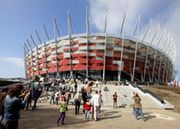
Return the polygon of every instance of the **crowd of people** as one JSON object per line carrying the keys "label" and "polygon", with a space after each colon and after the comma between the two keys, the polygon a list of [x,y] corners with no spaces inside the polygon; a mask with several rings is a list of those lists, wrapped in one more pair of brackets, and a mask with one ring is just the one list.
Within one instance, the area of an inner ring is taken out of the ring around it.
{"label": "crowd of people", "polygon": [[[100,85],[98,81],[95,82],[95,85],[93,82],[89,82],[85,79],[86,80],[68,79],[57,78],[55,79],[42,79],[44,80],[37,79],[33,79],[28,85],[24,86],[20,84],[13,86],[8,89],[8,88],[3,89],[0,93],[0,123],[2,126],[2,120],[5,120],[4,124],[7,129],[18,129],[18,121],[20,117],[20,110],[22,109],[27,110],[31,107],[32,112],[37,109],[38,98],[40,102],[45,99],[52,105],[59,105],[59,115],[57,121],[57,126],[60,126],[60,121],[62,125],[65,124],[66,111],[68,111],[68,106],[70,103],[74,105],[74,114],[79,116],[80,112],[80,107],[82,104],[82,111],[84,115],[84,120],[88,121],[90,119],[90,115],[93,120],[98,121],[100,117],[99,116],[103,102],[101,90],[96,90],[93,93],[93,84],[96,88]],[[133,98],[133,113],[138,120],[140,115],[144,119],[143,111],[142,110],[141,99],[137,93],[133,93],[132,100]],[[118,108],[117,100],[119,95],[115,92],[112,97],[113,104],[113,108]],[[108,92],[109,90],[106,86],[103,91]],[[83,87],[80,86],[80,83],[84,83]]]}

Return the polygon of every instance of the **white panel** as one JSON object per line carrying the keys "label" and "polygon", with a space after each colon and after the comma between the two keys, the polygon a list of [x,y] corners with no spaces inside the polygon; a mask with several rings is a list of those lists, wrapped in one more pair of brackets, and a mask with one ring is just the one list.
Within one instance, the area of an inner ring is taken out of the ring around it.
{"label": "white panel", "polygon": [[82,46],[78,48],[80,49],[78,50],[87,50],[87,46]]}
{"label": "white panel", "polygon": [[52,43],[48,45],[48,47],[55,48],[56,46],[56,44],[54,43]]}
{"label": "white panel", "polygon": [[64,46],[66,45],[69,46],[69,40],[61,40],[61,41],[57,43],[57,47]]}
{"label": "white panel", "polygon": [[89,56],[96,56],[96,53],[89,53]]}
{"label": "white panel", "polygon": [[124,52],[131,53],[135,53],[135,50],[124,49]]}
{"label": "white panel", "polygon": [[95,40],[97,39],[92,40],[94,39],[90,39],[90,42],[95,43],[105,43],[105,40],[103,39]]}
{"label": "white panel", "polygon": [[47,58],[47,61],[51,61],[52,60],[50,56]]}
{"label": "white panel", "polygon": [[122,61],[123,62],[119,61],[113,61],[113,64],[117,64],[119,67],[117,68],[120,68],[120,65],[122,70],[124,67],[124,62]]}
{"label": "white panel", "polygon": [[122,51],[122,48],[120,47],[114,47],[114,51]]}
{"label": "white panel", "polygon": [[96,60],[104,60],[104,57],[96,57]]}
{"label": "white panel", "polygon": [[85,38],[79,38],[79,43],[81,44],[82,43],[86,43],[87,41],[87,39]]}
{"label": "white panel", "polygon": [[70,58],[70,53],[65,53],[67,52],[63,53],[64,58]]}
{"label": "white panel", "polygon": [[106,47],[102,45],[100,46],[89,46],[88,49],[91,50],[104,50],[105,48]]}
{"label": "white panel", "polygon": [[58,48],[57,53],[62,53],[63,51],[63,49],[59,49]]}
{"label": "white panel", "polygon": [[111,51],[107,51],[106,54],[107,55],[105,56],[112,57],[113,52]]}
{"label": "white panel", "polygon": [[72,60],[72,64],[79,64],[79,60]]}
{"label": "white panel", "polygon": [[56,51],[51,52],[52,55],[55,55],[56,53]]}
{"label": "white panel", "polygon": [[57,50],[58,53],[63,52],[64,49],[69,48],[69,46],[61,46],[63,47],[59,47]]}

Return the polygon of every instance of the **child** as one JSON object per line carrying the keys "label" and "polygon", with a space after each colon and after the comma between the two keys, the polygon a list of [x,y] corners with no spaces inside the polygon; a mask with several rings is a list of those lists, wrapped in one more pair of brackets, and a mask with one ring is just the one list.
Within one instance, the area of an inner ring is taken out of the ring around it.
{"label": "child", "polygon": [[59,122],[62,118],[62,122],[61,122],[63,126],[64,122],[65,116],[65,113],[67,109],[67,102],[66,104],[65,99],[63,96],[61,99],[59,112],[60,112],[59,118],[58,119],[57,124],[59,127]]}
{"label": "child", "polygon": [[89,116],[91,108],[91,102],[90,104],[89,99],[87,99],[85,105],[84,103],[85,115],[85,120],[88,120],[89,118]]}

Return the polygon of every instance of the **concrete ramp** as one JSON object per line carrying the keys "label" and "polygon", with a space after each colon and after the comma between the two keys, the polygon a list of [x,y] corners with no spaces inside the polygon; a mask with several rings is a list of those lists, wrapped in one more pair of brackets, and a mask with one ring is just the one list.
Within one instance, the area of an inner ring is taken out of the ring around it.
{"label": "concrete ramp", "polygon": [[155,105],[153,107],[157,107],[167,109],[174,109],[174,105],[173,105],[169,102],[164,99],[163,98],[163,102],[159,100],[157,100],[159,99],[155,97],[149,93],[147,93],[143,92],[140,88],[136,87],[135,87],[131,84],[129,82],[129,87],[131,87],[133,89],[142,96],[143,102],[145,105],[144,106],[148,105],[148,106],[152,107],[150,105]]}
{"label": "concrete ramp", "polygon": [[158,103],[156,99],[147,94],[145,94],[141,91],[139,89],[135,88],[132,86],[131,85],[127,86],[121,85],[123,86],[106,85],[108,87],[109,91],[103,91],[103,87],[104,89],[105,85],[103,85],[99,88],[94,88],[98,90],[98,89],[102,91],[103,98],[104,104],[103,106],[108,107],[112,107],[113,103],[113,95],[116,91],[117,92],[118,98],[118,106],[131,106],[133,102],[132,97],[131,97],[133,92],[137,92],[141,98],[141,101],[143,108],[165,108],[160,104],[159,103],[161,102]]}

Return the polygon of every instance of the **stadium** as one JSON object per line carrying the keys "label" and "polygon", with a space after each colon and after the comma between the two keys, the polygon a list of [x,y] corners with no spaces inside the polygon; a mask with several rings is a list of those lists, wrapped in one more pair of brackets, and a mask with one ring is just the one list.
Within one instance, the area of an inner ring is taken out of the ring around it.
{"label": "stadium", "polygon": [[[158,37],[157,36],[158,31],[154,32],[154,35],[150,43],[148,43],[144,40],[147,34],[148,34],[149,26],[147,27],[143,40],[138,39],[133,36],[128,36],[124,35],[123,29],[124,19],[123,19],[121,28],[121,32],[119,36],[107,34],[106,30],[102,33],[90,33],[89,28],[88,21],[86,21],[86,33],[76,34],[72,34],[72,30],[71,20],[68,16],[68,35],[60,37],[58,34],[58,28],[55,18],[54,21],[54,32],[56,36],[51,40],[50,40],[44,25],[44,31],[46,35],[48,40],[44,42],[42,42],[36,30],[36,33],[40,43],[38,46],[30,35],[32,43],[28,40],[27,41],[24,46],[24,51],[25,73],[27,78],[32,78],[33,76],[54,77],[62,77],[66,78],[71,77],[78,78],[82,77],[105,81],[114,80],[118,81],[123,80],[128,80],[133,81],[144,82],[167,83],[172,79],[173,75],[173,63],[175,59],[175,47],[172,40],[168,40],[169,38],[165,37],[164,34]],[[138,28],[139,24],[138,23],[135,25],[134,34],[138,33]],[[32,44],[33,43],[35,47],[33,49]],[[162,44],[160,48],[158,44]],[[106,27],[106,21],[105,24]]]}

